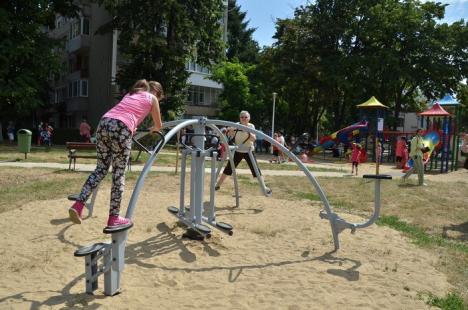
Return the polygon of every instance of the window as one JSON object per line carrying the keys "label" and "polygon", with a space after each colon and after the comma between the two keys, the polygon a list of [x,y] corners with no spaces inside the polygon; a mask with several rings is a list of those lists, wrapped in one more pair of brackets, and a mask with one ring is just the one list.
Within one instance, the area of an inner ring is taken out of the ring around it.
{"label": "window", "polygon": [[81,19],[82,23],[82,34],[87,35],[89,35],[90,28],[89,19],[87,18],[83,18]]}
{"label": "window", "polygon": [[88,80],[81,80],[81,85],[80,96],[83,97],[88,97]]}
{"label": "window", "polygon": [[70,25],[70,31],[69,35],[70,39],[73,39],[79,36],[80,34],[80,20],[74,20]]}
{"label": "window", "polygon": [[61,87],[56,89],[55,88],[54,95],[54,102],[55,104],[62,103],[65,101],[66,97],[66,92],[67,94],[66,87]]}
{"label": "window", "polygon": [[73,85],[72,92],[72,97],[78,97],[79,89],[79,81],[73,81],[72,84],[73,84],[72,87]]}
{"label": "window", "polygon": [[199,96],[199,104],[202,105],[204,104],[204,90],[202,89],[200,89]]}
{"label": "window", "polygon": [[56,19],[56,28],[59,29],[63,27],[65,23],[65,19],[61,16],[58,16]]}
{"label": "window", "polygon": [[87,79],[83,79],[81,80],[76,80],[69,83],[68,90],[68,96],[71,97],[88,97],[88,81]]}
{"label": "window", "polygon": [[220,92],[220,90],[213,88],[198,86],[192,86],[188,89],[187,100],[187,105],[194,105],[215,106],[217,103]]}

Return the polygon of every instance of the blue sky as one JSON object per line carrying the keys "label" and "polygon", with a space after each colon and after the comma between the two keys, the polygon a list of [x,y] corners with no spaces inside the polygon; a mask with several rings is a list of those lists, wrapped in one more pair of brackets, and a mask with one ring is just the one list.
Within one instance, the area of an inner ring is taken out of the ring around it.
{"label": "blue sky", "polygon": [[[241,6],[241,11],[247,11],[247,19],[250,20],[249,25],[250,28],[257,28],[253,35],[254,39],[259,43],[260,47],[267,45],[271,45],[274,41],[272,38],[275,32],[275,22],[276,18],[287,18],[293,16],[295,8],[301,5],[304,5],[309,1],[305,0],[237,0],[237,4]],[[440,2],[450,4],[446,9],[446,15],[444,21],[450,23],[463,18],[466,20],[468,19],[468,0],[437,0]]]}

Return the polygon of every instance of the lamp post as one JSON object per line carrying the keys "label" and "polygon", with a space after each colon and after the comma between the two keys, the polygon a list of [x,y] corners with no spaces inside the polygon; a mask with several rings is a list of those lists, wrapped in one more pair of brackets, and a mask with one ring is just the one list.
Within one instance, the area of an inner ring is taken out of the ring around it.
{"label": "lamp post", "polygon": [[[275,92],[271,93],[273,94],[273,104],[272,119],[272,123],[271,136],[273,139],[274,135],[274,131],[275,117],[275,102],[277,93]],[[273,148],[271,148],[271,152],[273,155]]]}

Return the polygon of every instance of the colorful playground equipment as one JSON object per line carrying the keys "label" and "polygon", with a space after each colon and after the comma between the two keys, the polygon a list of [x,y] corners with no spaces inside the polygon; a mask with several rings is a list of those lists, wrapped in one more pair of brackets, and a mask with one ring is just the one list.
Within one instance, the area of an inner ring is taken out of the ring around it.
{"label": "colorful playground equipment", "polygon": [[[164,128],[170,129],[156,144],[154,148],[145,149],[150,155],[136,183],[127,209],[126,218],[132,219],[135,211],[140,192],[158,154],[165,144],[180,131],[191,125],[194,129],[192,144],[183,150],[179,207],[169,206],[168,211],[176,217],[181,224],[185,225],[189,234],[197,235],[208,239],[211,235],[211,226],[228,235],[232,235],[233,227],[226,223],[217,221],[215,211],[215,183],[223,163],[216,168],[215,159],[217,154],[215,146],[209,144],[208,134],[204,131],[210,127],[218,136],[227,149],[229,148],[226,138],[217,126],[231,127],[254,134],[275,145],[298,166],[308,179],[318,194],[323,205],[323,209],[319,213],[320,218],[329,220],[333,237],[335,251],[340,249],[339,234],[349,228],[353,234],[358,229],[368,227],[376,221],[380,213],[380,181],[393,178],[388,175],[364,175],[363,178],[374,179],[375,185],[374,208],[372,216],[366,221],[361,223],[350,223],[334,212],[325,194],[317,180],[302,162],[293,153],[270,137],[261,132],[236,123],[219,120],[210,120],[203,117],[195,119],[174,121],[163,124]],[[130,227],[110,231],[105,229],[104,233],[111,234],[111,242],[101,242],[80,248],[75,252],[75,256],[85,258],[85,270],[86,292],[92,294],[98,287],[98,277],[104,273],[104,294],[111,296],[117,294],[120,290],[120,279],[125,266],[125,247]],[[185,205],[185,182],[186,170],[185,163],[188,156],[192,156],[190,176],[190,197],[189,205]],[[211,157],[209,201],[204,203],[205,165],[206,157]],[[260,189],[268,198],[271,194],[271,190],[265,186],[263,178],[259,177]],[[239,206],[239,199],[236,174],[232,173],[236,192],[236,206]],[[227,152],[231,165],[235,148]]]}
{"label": "colorful playground equipment", "polygon": [[368,121],[362,121],[339,130],[329,135],[322,137],[320,141],[318,147],[314,148],[314,152],[319,152],[323,150],[332,148],[336,145],[342,143],[346,145],[349,144],[354,139],[358,138],[363,132],[367,132],[368,128]]}
{"label": "colorful playground equipment", "polygon": [[[425,167],[426,170],[437,170],[441,173],[445,173],[459,169],[458,168],[459,138],[458,131],[458,125],[459,111],[458,107],[459,103],[451,96],[446,96],[427,110],[419,114],[420,118],[420,128],[426,128],[426,132],[438,132],[440,141],[434,152],[432,152],[430,157],[426,159],[427,163]],[[443,106],[444,106],[452,110],[455,114],[455,116],[447,111]]]}

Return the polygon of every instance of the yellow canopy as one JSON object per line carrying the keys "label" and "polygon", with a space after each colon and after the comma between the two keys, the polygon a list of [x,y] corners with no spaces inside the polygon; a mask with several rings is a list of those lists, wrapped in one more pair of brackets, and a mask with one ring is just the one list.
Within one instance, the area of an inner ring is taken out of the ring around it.
{"label": "yellow canopy", "polygon": [[359,108],[389,108],[377,100],[373,95],[370,99],[365,102],[356,106]]}

